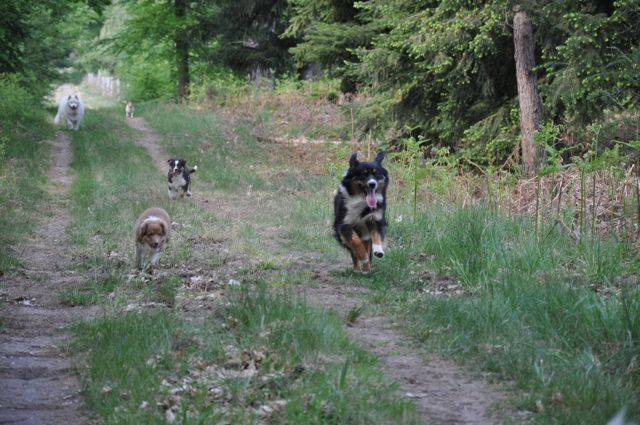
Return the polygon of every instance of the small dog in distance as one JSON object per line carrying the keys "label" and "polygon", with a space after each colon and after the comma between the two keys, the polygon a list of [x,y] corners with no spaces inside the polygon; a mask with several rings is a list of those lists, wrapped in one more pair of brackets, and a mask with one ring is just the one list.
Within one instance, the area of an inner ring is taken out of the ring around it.
{"label": "small dog in distance", "polygon": [[134,116],[134,111],[135,109],[133,103],[130,101],[126,103],[125,110],[125,117],[128,118],[133,118]]}

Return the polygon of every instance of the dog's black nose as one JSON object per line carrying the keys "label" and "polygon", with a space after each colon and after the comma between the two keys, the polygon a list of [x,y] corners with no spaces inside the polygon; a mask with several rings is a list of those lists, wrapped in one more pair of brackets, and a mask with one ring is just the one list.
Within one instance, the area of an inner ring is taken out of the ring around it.
{"label": "dog's black nose", "polygon": [[368,184],[369,188],[374,189],[376,188],[377,184],[377,182],[373,181],[369,181]]}

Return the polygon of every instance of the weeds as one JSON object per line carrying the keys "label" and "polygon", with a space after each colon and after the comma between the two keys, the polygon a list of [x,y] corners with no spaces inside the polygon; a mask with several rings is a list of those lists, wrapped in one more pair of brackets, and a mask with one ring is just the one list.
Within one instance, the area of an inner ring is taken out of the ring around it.
{"label": "weeds", "polygon": [[46,170],[49,147],[44,141],[53,137],[52,128],[46,123],[44,111],[36,100],[24,90],[20,88],[16,79],[6,75],[0,75],[0,160],[4,165],[0,170],[0,274],[19,266],[19,261],[11,248],[28,235],[38,216],[27,212],[36,210],[45,205],[46,195],[44,188],[46,181]]}

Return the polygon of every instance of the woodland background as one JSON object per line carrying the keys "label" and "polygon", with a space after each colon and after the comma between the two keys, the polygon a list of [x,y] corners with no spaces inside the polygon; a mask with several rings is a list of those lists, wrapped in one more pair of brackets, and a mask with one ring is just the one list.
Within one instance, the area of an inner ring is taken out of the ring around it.
{"label": "woodland background", "polygon": [[640,81],[640,2],[636,0],[600,1],[453,1],[375,0],[362,2],[346,0],[236,0],[204,1],[172,0],[4,1],[0,6],[0,71],[4,88],[19,98],[43,99],[54,82],[100,70],[120,79],[126,88],[126,97],[135,101],[166,98],[195,103],[215,103],[259,86],[273,87],[306,79],[331,81],[330,88],[322,94],[336,103],[349,99],[351,120],[361,137],[374,137],[401,149],[411,138],[418,143],[425,157],[448,157],[448,162],[469,169],[520,171],[518,96],[514,56],[513,10],[525,10],[533,25],[536,76],[542,102],[542,115],[536,143],[547,153],[540,170],[561,168],[578,158],[605,158],[609,163],[630,165],[638,161]]}

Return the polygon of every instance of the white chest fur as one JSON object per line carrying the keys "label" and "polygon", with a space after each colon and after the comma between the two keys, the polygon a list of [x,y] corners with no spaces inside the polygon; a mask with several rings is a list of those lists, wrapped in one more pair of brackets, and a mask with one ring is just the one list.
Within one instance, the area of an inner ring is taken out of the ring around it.
{"label": "white chest fur", "polygon": [[[368,208],[365,195],[357,196],[349,196],[347,190],[342,186],[340,186],[339,190],[345,202],[346,214],[343,223],[359,229],[359,232],[364,240],[368,240],[370,236],[366,223],[375,220],[383,220],[383,213],[382,209],[378,208],[363,216],[363,212]],[[383,194],[376,194],[377,202],[383,202]]]}
{"label": "white chest fur", "polygon": [[174,176],[172,177],[172,181],[173,182],[169,183],[169,187],[173,189],[178,189],[178,188],[183,186],[187,183],[182,174],[178,174],[180,175]]}

